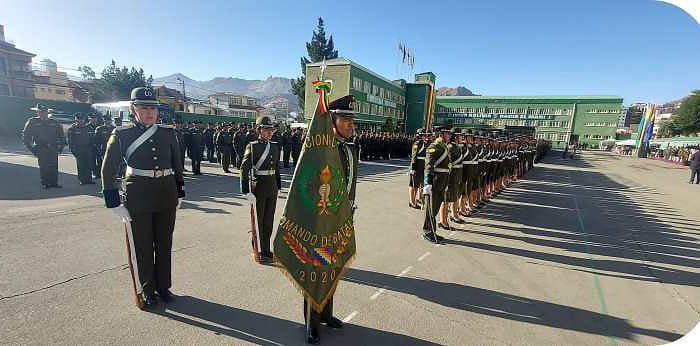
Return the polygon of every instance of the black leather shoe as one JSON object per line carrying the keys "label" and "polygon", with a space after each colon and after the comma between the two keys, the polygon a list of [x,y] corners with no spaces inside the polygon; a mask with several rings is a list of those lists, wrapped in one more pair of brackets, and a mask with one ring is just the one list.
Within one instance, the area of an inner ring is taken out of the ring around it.
{"label": "black leather shoe", "polygon": [[343,322],[339,319],[335,317],[331,317],[331,319],[327,321],[321,321],[326,324],[327,327],[335,329],[342,329],[343,327]]}
{"label": "black leather shoe", "polygon": [[144,294],[142,299],[143,301],[143,305],[142,310],[150,309],[154,308],[157,304],[157,299],[155,295],[153,294]]}
{"label": "black leather shoe", "polygon": [[424,239],[428,241],[435,244],[438,244],[439,242],[432,234],[428,233],[423,233],[423,239]]}
{"label": "black leather shoe", "polygon": [[306,338],[306,343],[309,344],[319,344],[320,342],[320,337],[317,329],[313,328],[310,328],[307,333]]}
{"label": "black leather shoe", "polygon": [[435,237],[437,238],[438,242],[444,241],[445,238],[441,236],[436,234]]}
{"label": "black leather shoe", "polygon": [[158,290],[157,293],[161,300],[167,303],[174,301],[175,297],[170,291],[166,289],[167,290]]}
{"label": "black leather shoe", "polygon": [[438,227],[446,230],[450,230],[450,227],[446,225],[441,224],[443,223],[438,223]]}
{"label": "black leather shoe", "polygon": [[49,187],[53,188],[62,188],[62,186],[57,184],[54,184]]}

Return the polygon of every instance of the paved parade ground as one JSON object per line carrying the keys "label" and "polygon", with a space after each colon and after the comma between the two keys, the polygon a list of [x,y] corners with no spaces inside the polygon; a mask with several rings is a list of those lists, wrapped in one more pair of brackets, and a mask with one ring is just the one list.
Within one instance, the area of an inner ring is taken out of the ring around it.
{"label": "paved parade ground", "polygon": [[[360,163],[356,218],[357,256],[335,294],[335,315],[347,322],[343,330],[321,329],[321,344],[418,344],[483,345],[516,344],[545,345],[663,344],[685,335],[700,320],[700,185],[687,185],[687,169],[657,161],[633,159],[600,152],[586,152],[578,160],[564,160],[553,154],[452,232],[441,231],[448,240],[438,247],[421,239],[422,211],[407,208],[407,160]],[[142,312],[133,305],[122,224],[105,207],[95,185],[79,187],[72,155],[60,156],[60,189],[40,190],[37,162],[21,146],[5,141],[0,156],[0,344],[303,344],[302,298],[277,268],[254,264],[250,255],[248,203],[239,192],[238,174],[226,175],[213,164],[203,163],[203,176],[186,175],[187,196],[177,216],[173,260],[173,292],[178,296],[176,302],[152,312]],[[278,200],[277,217],[282,214],[286,193]],[[286,192],[292,174],[287,170],[283,178]]]}

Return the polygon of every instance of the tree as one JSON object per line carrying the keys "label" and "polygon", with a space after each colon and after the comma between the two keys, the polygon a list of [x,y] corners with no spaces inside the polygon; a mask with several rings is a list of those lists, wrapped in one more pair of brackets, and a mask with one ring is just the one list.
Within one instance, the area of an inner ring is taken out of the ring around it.
{"label": "tree", "polygon": [[310,42],[306,42],[306,48],[308,57],[301,57],[300,62],[302,72],[302,76],[291,80],[291,87],[290,92],[295,95],[296,95],[299,101],[300,113],[303,114],[304,110],[304,104],[306,80],[306,64],[320,62],[325,59],[328,60],[338,58],[338,52],[334,47],[334,42],[331,34],[327,40],[323,18],[319,17],[316,29],[313,32],[312,38]]}
{"label": "tree", "polygon": [[674,111],[674,118],[673,122],[677,125],[681,133],[685,135],[692,134],[700,132],[700,90],[694,90],[681,104],[679,108]]}
{"label": "tree", "polygon": [[671,119],[669,120],[664,122],[660,124],[659,131],[659,136],[663,138],[666,137],[673,137],[681,134],[681,130],[677,123],[676,123],[675,119]]}
{"label": "tree", "polygon": [[129,68],[125,66],[121,67],[116,66],[116,61],[112,60],[111,64],[104,68],[101,74],[101,78],[96,80],[95,100],[99,101],[116,101],[129,99],[131,90],[136,87],[151,86],[153,80],[152,76],[146,77],[142,68],[137,69],[133,67]]}
{"label": "tree", "polygon": [[80,71],[83,80],[92,80],[96,79],[96,75],[94,71],[89,66],[85,65],[86,66],[82,66],[78,67],[78,71]]}

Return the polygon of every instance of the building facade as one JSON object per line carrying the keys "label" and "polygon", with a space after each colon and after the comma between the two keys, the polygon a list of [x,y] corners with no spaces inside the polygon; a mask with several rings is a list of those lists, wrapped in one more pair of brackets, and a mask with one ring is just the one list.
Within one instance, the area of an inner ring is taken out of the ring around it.
{"label": "building facade", "polygon": [[[590,146],[597,146],[600,141],[614,139],[619,120],[619,116],[622,105],[622,98],[611,96],[506,96],[502,97],[482,96],[438,96],[436,100],[435,119],[436,124],[450,123],[458,127],[492,129],[519,129],[519,131],[532,132],[536,138],[550,140],[555,148],[560,148],[572,141],[586,143]],[[532,131],[525,131],[528,127]]]}
{"label": "building facade", "polygon": [[34,97],[43,100],[49,100],[69,102],[77,102],[74,93],[75,89],[75,85],[70,81],[66,72],[58,71],[56,63],[48,59],[42,59],[39,64],[39,69],[33,71],[34,79]]}
{"label": "building facade", "polygon": [[227,92],[221,92],[209,96],[208,99],[210,105],[216,115],[226,115],[238,117],[256,119],[262,109],[256,98]]}
{"label": "building facade", "polygon": [[[340,58],[327,61],[323,79],[334,81],[334,90],[330,96],[331,100],[350,94],[356,97],[356,122],[360,130],[384,130],[388,123],[394,124],[398,130],[413,133],[416,129],[441,124],[451,124],[459,127],[489,129],[505,129],[512,132],[530,133],[539,138],[550,140],[554,147],[560,148],[571,142],[585,143],[596,147],[600,141],[614,139],[622,111],[622,98],[615,96],[507,96],[501,97],[479,96],[436,96],[436,76],[430,72],[416,74],[414,82],[410,83],[403,80],[391,81],[348,59]],[[305,118],[310,119],[313,115],[317,97],[312,82],[320,77],[321,62],[306,65]]]}
{"label": "building facade", "polygon": [[[330,96],[331,101],[349,94],[355,95],[356,101],[356,122],[359,129],[377,131],[386,126],[391,126],[402,129],[404,124],[405,96],[405,90],[400,81],[391,81],[368,69],[348,59],[342,58],[325,61],[327,67],[323,76],[323,80],[332,80],[334,88]],[[306,64],[305,108],[304,112],[305,118],[309,119],[313,116],[317,98],[312,82],[321,76],[320,68],[321,63]]]}
{"label": "building facade", "polygon": [[0,24],[0,96],[11,96],[31,98],[34,96],[34,83],[31,66],[31,62],[35,54],[16,48],[14,44],[5,41],[4,31],[4,27]]}
{"label": "building facade", "polygon": [[289,102],[286,98],[282,97],[277,97],[265,103],[264,106],[265,109],[263,113],[269,116],[275,120],[286,120],[289,116]]}

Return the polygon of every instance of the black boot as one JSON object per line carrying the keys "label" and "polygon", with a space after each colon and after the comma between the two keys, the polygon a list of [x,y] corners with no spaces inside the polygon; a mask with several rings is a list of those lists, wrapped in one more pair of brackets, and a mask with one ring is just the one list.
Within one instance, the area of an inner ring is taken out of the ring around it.
{"label": "black boot", "polygon": [[309,344],[319,344],[320,342],[320,336],[318,330],[315,328],[309,328],[306,335],[306,343]]}
{"label": "black boot", "polygon": [[335,329],[342,329],[343,327],[343,322],[339,319],[335,317],[331,317],[330,320],[322,320],[322,322],[326,324],[327,327]]}

